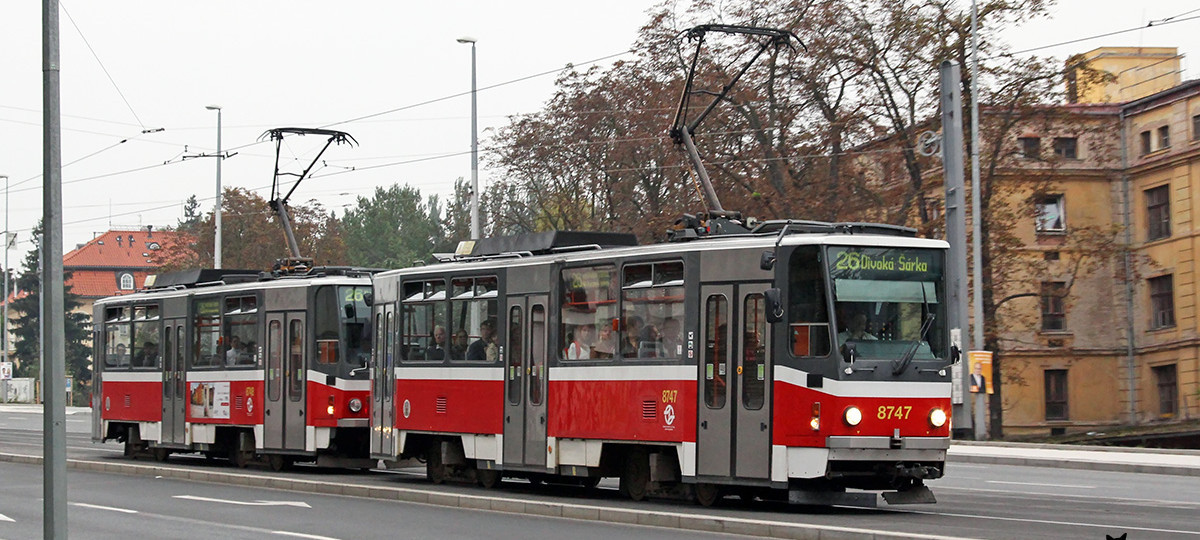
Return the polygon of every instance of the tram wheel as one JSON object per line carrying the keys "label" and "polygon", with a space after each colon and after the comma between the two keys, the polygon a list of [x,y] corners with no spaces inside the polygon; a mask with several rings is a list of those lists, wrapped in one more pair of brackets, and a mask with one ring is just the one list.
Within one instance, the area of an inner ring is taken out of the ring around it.
{"label": "tram wheel", "polygon": [[153,456],[156,461],[161,462],[166,462],[168,458],[171,453],[169,449],[160,447],[153,449]]}
{"label": "tram wheel", "polygon": [[294,460],[289,456],[277,454],[273,454],[268,457],[268,464],[272,470],[278,472],[286,470],[290,468]]}
{"label": "tram wheel", "polygon": [[489,489],[493,488],[500,483],[501,476],[499,471],[494,469],[477,469],[476,473],[477,481],[483,487]]}
{"label": "tram wheel", "polygon": [[648,454],[643,450],[630,451],[620,478],[619,491],[628,496],[631,500],[640,501],[646,498],[650,477]]}
{"label": "tram wheel", "polygon": [[697,483],[694,487],[695,499],[701,506],[710,507],[717,503],[722,498],[721,490],[718,486],[710,483]]}
{"label": "tram wheel", "polygon": [[238,468],[246,468],[252,459],[253,457],[253,452],[245,451],[241,451],[236,449],[230,449],[230,460],[233,465]]}
{"label": "tram wheel", "polygon": [[446,478],[446,470],[442,461],[441,448],[441,444],[435,444],[429,451],[426,461],[426,469],[427,479],[434,484],[442,484]]}

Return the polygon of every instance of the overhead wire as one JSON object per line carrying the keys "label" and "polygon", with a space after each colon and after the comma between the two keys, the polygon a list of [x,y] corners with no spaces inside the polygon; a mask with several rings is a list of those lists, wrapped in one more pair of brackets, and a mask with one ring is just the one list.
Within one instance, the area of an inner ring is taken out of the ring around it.
{"label": "overhead wire", "polygon": [[65,4],[60,1],[59,6],[83,41],[85,45],[112,85],[142,129],[146,129],[144,124],[107,69],[103,62],[67,9]]}

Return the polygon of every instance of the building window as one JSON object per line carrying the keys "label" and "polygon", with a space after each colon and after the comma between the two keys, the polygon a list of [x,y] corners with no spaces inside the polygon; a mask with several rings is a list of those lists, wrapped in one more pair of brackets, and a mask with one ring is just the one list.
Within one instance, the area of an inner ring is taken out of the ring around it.
{"label": "building window", "polygon": [[1194,115],[1192,118],[1192,140],[1200,140],[1200,115]]}
{"label": "building window", "polygon": [[1146,155],[1152,152],[1151,143],[1151,134],[1148,130],[1146,131],[1142,131],[1139,135],[1141,151],[1141,155]]}
{"label": "building window", "polygon": [[1037,216],[1036,229],[1038,233],[1060,233],[1065,231],[1065,225],[1064,204],[1063,195],[1047,195],[1039,199],[1037,205]]}
{"label": "building window", "polygon": [[1164,185],[1144,191],[1147,211],[1147,241],[1170,237],[1170,214],[1169,185]]}
{"label": "building window", "polygon": [[121,290],[134,290],[134,279],[132,274],[128,273],[124,273],[119,276],[119,286]]}
{"label": "building window", "polygon": [[1149,279],[1148,283],[1150,291],[1151,311],[1152,319],[1150,325],[1152,329],[1166,328],[1175,326],[1173,303],[1173,276],[1169,274]]}
{"label": "building window", "polygon": [[1170,147],[1169,126],[1162,126],[1158,128],[1159,147],[1158,145],[1158,149],[1165,149]]}
{"label": "building window", "polygon": [[1159,415],[1162,417],[1172,417],[1176,415],[1178,407],[1178,398],[1177,371],[1175,363],[1169,365],[1157,366],[1152,368],[1157,387],[1159,399]]}
{"label": "building window", "polygon": [[1055,138],[1053,142],[1053,149],[1056,156],[1066,159],[1077,159],[1077,138],[1073,137],[1063,137],[1061,138]]}
{"label": "building window", "polygon": [[1057,420],[1068,420],[1067,370],[1045,370],[1045,417],[1046,421]]}
{"label": "building window", "polygon": [[1040,156],[1040,138],[1036,137],[1022,137],[1018,139],[1021,149],[1021,153],[1022,157],[1033,159],[1038,159]]}
{"label": "building window", "polygon": [[1065,308],[1066,284],[1062,282],[1041,282],[1041,301],[1042,321],[1041,330],[1046,331],[1065,331]]}

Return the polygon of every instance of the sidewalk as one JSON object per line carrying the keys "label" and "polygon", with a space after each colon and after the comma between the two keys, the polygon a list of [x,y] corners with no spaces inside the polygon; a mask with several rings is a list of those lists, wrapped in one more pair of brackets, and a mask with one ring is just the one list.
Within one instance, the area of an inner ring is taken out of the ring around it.
{"label": "sidewalk", "polygon": [[947,462],[984,463],[1014,465],[1031,465],[1090,470],[1195,476],[1200,476],[1200,450],[1186,450],[1073,445],[1059,445],[1020,443],[955,441],[947,453]]}
{"label": "sidewalk", "polygon": [[[10,403],[6,404],[0,403],[0,412],[11,413],[43,414],[43,404],[20,404]],[[90,412],[90,408],[86,407],[66,407],[66,415],[85,414]]]}

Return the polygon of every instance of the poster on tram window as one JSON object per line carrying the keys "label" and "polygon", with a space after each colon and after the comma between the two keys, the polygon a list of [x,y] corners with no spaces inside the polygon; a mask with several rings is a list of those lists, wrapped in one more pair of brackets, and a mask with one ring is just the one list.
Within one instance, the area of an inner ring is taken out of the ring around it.
{"label": "poster on tram window", "polygon": [[191,382],[189,388],[190,418],[202,418],[225,419],[230,418],[230,382]]}
{"label": "poster on tram window", "polygon": [[970,369],[970,392],[992,394],[993,388],[991,377],[992,371],[992,357],[993,353],[990,351],[970,351],[968,354]]}

